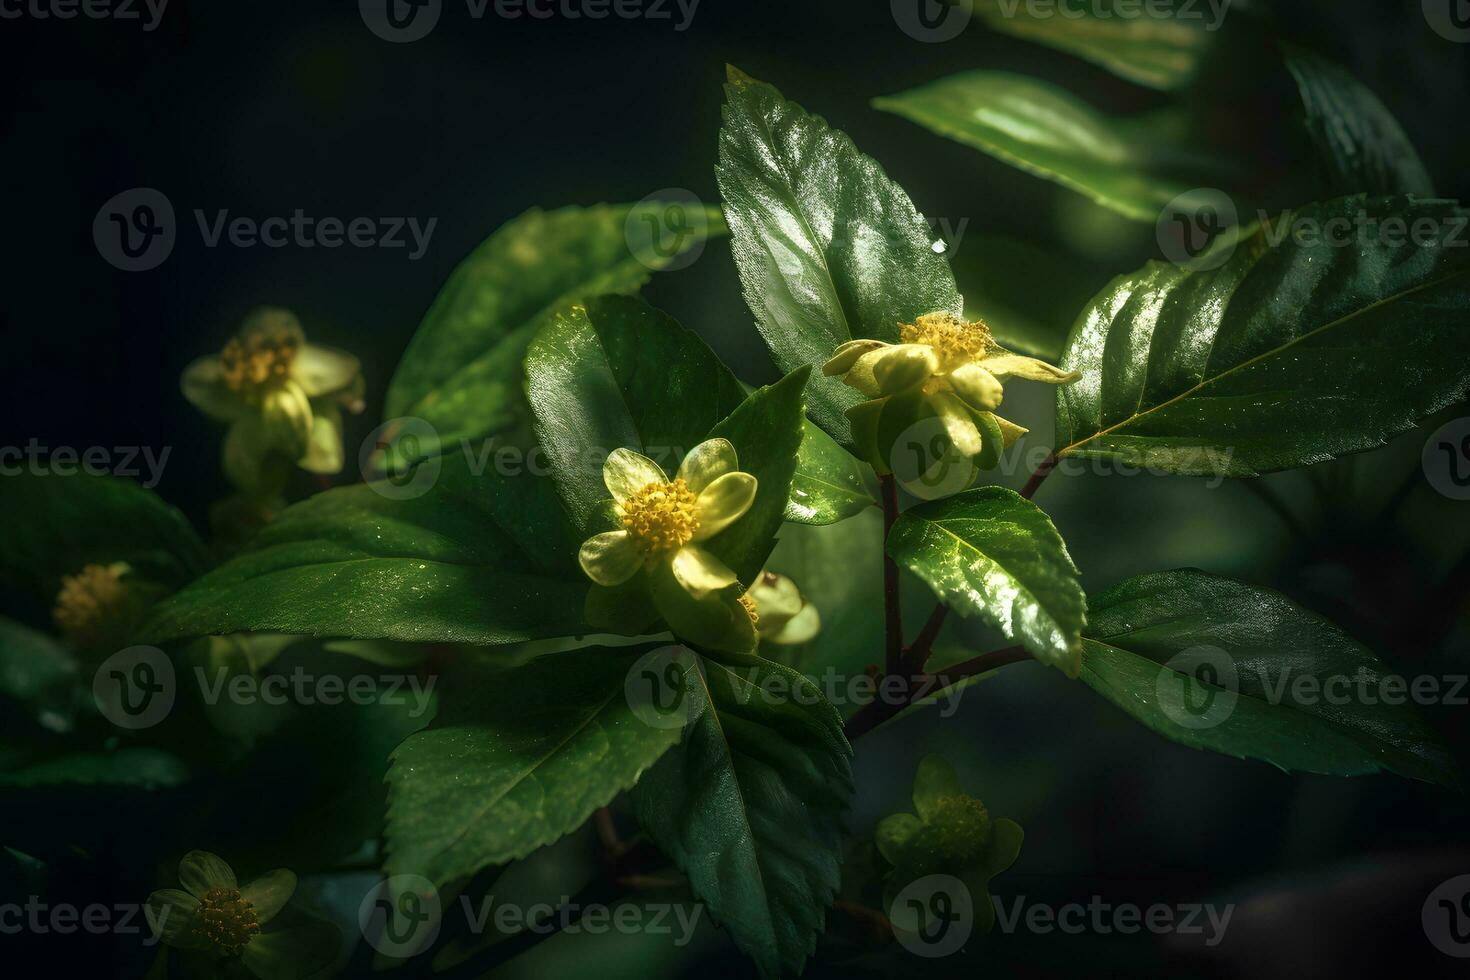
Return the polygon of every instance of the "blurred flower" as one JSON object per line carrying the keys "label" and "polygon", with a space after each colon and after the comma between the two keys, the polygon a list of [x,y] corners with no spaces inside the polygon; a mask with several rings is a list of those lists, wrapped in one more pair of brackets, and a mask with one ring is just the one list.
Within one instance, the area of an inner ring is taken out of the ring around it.
{"label": "blurred flower", "polygon": [[861,392],[870,400],[847,411],[855,431],[876,428],[876,419],[891,407],[902,417],[884,421],[893,432],[931,413],[941,421],[952,445],[963,457],[976,457],[984,451],[991,462],[1027,430],[993,414],[1003,401],[1003,382],[1012,377],[1062,385],[1077,380],[1081,374],[1062,370],[1037,359],[1011,353],[997,345],[983,321],[968,322],[944,312],[921,315],[914,324],[899,324],[901,343],[896,345],[873,339],[852,340],[839,346],[822,370],[828,376],[841,375],[845,383]]}
{"label": "blurred flower", "polygon": [[163,889],[153,892],[147,899],[147,918],[159,938],[168,946],[200,954],[207,963],[218,964],[231,959],[262,980],[305,976],[317,971],[334,957],[339,937],[335,926],[315,920],[288,928],[263,932],[291,898],[297,886],[296,874],[286,869],[275,869],[241,887],[231,867],[215,854],[196,850],[185,855],[179,866],[180,889]]}
{"label": "blurred flower", "polygon": [[[920,761],[911,794],[916,813],[899,813],[882,819],[875,832],[875,842],[880,854],[892,867],[885,880],[885,906],[892,906],[892,897],[912,882],[932,874],[948,874],[960,879],[969,890],[978,930],[985,933],[993,926],[994,910],[989,894],[989,880],[1010,867],[1018,857],[1024,834],[1019,824],[1007,819],[993,820],[983,803],[965,794],[951,765],[941,758],[931,754]],[[900,919],[911,910],[892,909],[895,925],[912,930],[915,925]]]}
{"label": "blurred flower", "polygon": [[250,492],[278,489],[269,485],[281,468],[267,465],[272,459],[283,459],[311,473],[332,474],[343,469],[342,408],[354,413],[362,412],[365,386],[358,360],[348,353],[307,343],[296,316],[283,309],[263,308],[250,314],[238,335],[229,341],[220,354],[197,359],[183,372],[182,387],[185,397],[209,416],[229,424],[224,447],[224,469],[233,483]]}
{"label": "blurred flower", "polygon": [[614,511],[622,529],[597,534],[583,542],[578,556],[582,569],[596,585],[611,589],[631,582],[640,574],[655,608],[673,631],[686,639],[728,652],[743,653],[754,649],[756,638],[751,619],[739,601],[740,584],[732,570],[699,544],[722,532],[748,511],[757,493],[756,477],[739,471],[735,447],[726,439],[711,439],[693,448],[671,481],[653,460],[627,449],[618,449],[608,457],[603,470],[604,483],[613,496]]}
{"label": "blurred flower", "polygon": [[768,571],[762,573],[741,599],[751,616],[761,640],[780,645],[794,645],[808,642],[816,636],[821,627],[820,615],[816,607],[799,590],[796,584],[790,578]]}
{"label": "blurred flower", "polygon": [[126,645],[151,605],[163,592],[156,587],[130,578],[131,568],[125,562],[106,564],[87,564],[75,575],[63,576],[52,612],[53,620],[61,636],[72,649],[80,653],[112,652]]}

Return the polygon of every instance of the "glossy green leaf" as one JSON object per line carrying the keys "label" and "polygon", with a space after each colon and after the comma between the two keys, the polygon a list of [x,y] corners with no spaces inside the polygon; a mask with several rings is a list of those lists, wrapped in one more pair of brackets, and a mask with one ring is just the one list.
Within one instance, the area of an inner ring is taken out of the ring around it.
{"label": "glossy green leaf", "polygon": [[888,536],[887,554],[929,584],[941,601],[965,615],[975,615],[1023,644],[1036,658],[1076,677],[1080,655],[1080,633],[1086,619],[1086,599],[1064,542],[1045,512],[1013,491],[999,487],[982,487],[917,506],[903,513]]}
{"label": "glossy green leaf", "polygon": [[[824,363],[839,344],[860,336],[897,341],[897,325],[933,311],[961,312],[961,302],[945,257],[934,250],[936,238],[907,196],[872,159],[862,154],[846,135],[786,99],[773,87],[730,69],[716,171],[745,298],[777,365],[786,372]],[[813,377],[808,406],[812,419],[841,443],[851,442],[844,410],[862,397],[835,378]]]}
{"label": "glossy green leaf", "polygon": [[1018,0],[974,0],[974,11],[990,29],[1060,50],[1094,63],[1131,82],[1166,91],[1180,90],[1194,81],[1204,59],[1212,51],[1228,6],[1216,14],[1206,3],[1189,3],[1190,16],[1181,17],[1170,11],[1158,16],[1154,3],[1142,8],[1131,4],[1132,16],[1119,16],[1116,4],[1078,6],[1059,16],[1058,6],[1041,7]]}
{"label": "glossy green leaf", "polygon": [[0,706],[10,702],[22,707],[7,707],[0,728],[16,714],[25,713],[34,721],[53,727],[69,724],[72,713],[70,693],[77,676],[77,664],[72,655],[50,636],[0,616]]}
{"label": "glossy green leaf", "polygon": [[678,742],[681,729],[651,726],[635,714],[624,688],[628,673],[650,646],[628,650],[594,647],[541,657],[510,671],[451,678],[443,693],[440,712],[432,727],[407,739],[393,754],[388,822],[389,874],[421,874],[439,885],[469,877],[484,867],[516,860],[576,829],[599,807],[636,783],[641,773]]}
{"label": "glossy green leaf", "polygon": [[801,442],[789,498],[785,511],[785,520],[795,523],[820,526],[836,523],[876,505],[866,483],[862,465],[821,429],[809,421],[804,421]]}
{"label": "glossy green leaf", "polygon": [[1410,194],[1428,198],[1434,194],[1431,179],[1405,132],[1376,95],[1342,67],[1311,52],[1285,44],[1285,61],[1301,93],[1306,123],[1333,193]]}
{"label": "glossy green leaf", "polygon": [[526,363],[529,394],[542,447],[568,510],[584,535],[607,528],[609,493],[601,469],[608,453],[623,446],[645,453],[671,475],[687,452],[708,438],[728,438],[736,449],[741,470],[758,478],[756,502],[740,520],[706,544],[747,583],[753,580],[770,549],[785,512],[802,437],[802,396],[807,373],[803,370],[749,396],[703,341],[666,315],[633,298],[606,298],[561,312],[546,324],[529,350]]}
{"label": "glossy green leaf", "polygon": [[108,476],[21,473],[0,478],[0,512],[6,516],[6,532],[0,536],[0,583],[27,593],[48,604],[55,596],[62,576],[74,574],[87,564],[127,563],[136,576],[169,589],[181,586],[205,570],[209,561],[203,544],[183,515],[152,492],[130,479]]}
{"label": "glossy green leaf", "polygon": [[538,325],[553,311],[573,301],[607,293],[635,292],[655,272],[725,228],[716,208],[684,216],[684,226],[672,242],[656,241],[647,224],[661,229],[671,203],[645,202],[637,205],[604,205],[528,211],[495,231],[455,269],[426,314],[390,382],[385,409],[387,418],[414,417],[428,421],[436,429],[440,445],[416,447],[425,454],[451,449],[459,439],[474,439],[510,427],[523,416],[521,359]]}
{"label": "glossy green leaf", "polygon": [[1086,631],[1081,678],[1094,690],[1161,735],[1191,747],[1267,761],[1284,769],[1335,775],[1359,775],[1383,770],[1448,786],[1458,786],[1459,777],[1450,754],[1409,705],[1412,682],[1393,677],[1382,662],[1341,630],[1277,593],[1191,568],[1134,577],[1093,600]]}
{"label": "glossy green leaf", "polygon": [[[1057,437],[1059,455],[1112,458],[1152,470],[1189,475],[1251,476],[1312,463],[1379,446],[1470,391],[1470,317],[1470,243],[1466,213],[1450,202],[1358,197],[1311,205],[1249,229],[1218,268],[1195,270],[1158,263],[1117,279],[1095,298],[1074,327],[1061,366],[1081,372],[1082,380],[1058,390]],[[1427,227],[1434,242],[1416,245],[1409,229]],[[1402,222],[1397,241],[1385,222]],[[1331,244],[1331,235],[1347,234],[1348,244]]]}
{"label": "glossy green leaf", "polygon": [[650,769],[632,793],[641,824],[661,849],[688,875],[693,892],[707,905],[765,977],[799,974],[823,929],[825,910],[838,890],[842,819],[852,797],[851,751],[837,713],[811,681],[794,670],[761,660],[737,669],[703,659],[702,670],[689,672],[686,691],[691,719],[684,741]]}
{"label": "glossy green leaf", "polygon": [[402,480],[334,489],[287,509],[240,554],[157,607],[142,632],[150,642],[247,630],[362,639],[496,644],[583,632],[582,611],[587,587],[574,564],[578,540],[564,516],[554,508],[528,510],[516,504],[523,498],[506,490],[518,480],[459,452],[429,460]]}
{"label": "glossy green leaf", "polygon": [[585,535],[604,529],[608,493],[601,469],[607,455],[617,448],[631,448],[646,454],[671,474],[684,454],[708,437],[711,429],[744,401],[744,389],[702,340],[667,315],[636,299],[608,297],[560,311],[540,331],[528,352],[526,363],[527,389],[541,446],[573,521]]}
{"label": "glossy green leaf", "polygon": [[708,541],[707,548],[726,562],[745,585],[753,582],[770,554],[792,498],[792,490],[804,428],[804,395],[811,369],[799,368],[777,383],[758,390],[709,432],[711,437],[725,437],[736,447],[741,470],[755,476],[758,482],[757,496],[749,511],[731,527]]}
{"label": "glossy green leaf", "polygon": [[980,70],[957,74],[899,94],[873,99],[874,108],[898,114],[941,135],[981,151],[1044,179],[1053,180],[1133,220],[1154,222],[1169,202],[1195,188],[1214,186],[1231,178],[1228,170],[1189,149],[1189,120],[1183,109],[1172,107],[1144,116],[1112,117],[1050,82],[1002,71]]}

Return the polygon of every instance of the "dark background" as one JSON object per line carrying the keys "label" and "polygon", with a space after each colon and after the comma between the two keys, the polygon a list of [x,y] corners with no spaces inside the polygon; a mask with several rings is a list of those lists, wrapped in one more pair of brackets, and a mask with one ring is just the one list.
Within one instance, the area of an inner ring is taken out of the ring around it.
{"label": "dark background", "polygon": [[[0,20],[5,234],[0,235],[3,445],[172,447],[160,493],[202,525],[210,503],[226,493],[217,458],[220,432],[178,395],[178,374],[191,358],[217,350],[250,308],[265,303],[293,308],[312,339],[358,353],[369,381],[368,413],[348,427],[349,481],[358,441],[377,423],[388,378],[419,319],[453,266],[492,230],[529,207],[631,201],[675,187],[717,203],[713,174],[724,63],[734,63],[845,130],[905,187],[925,214],[1063,250],[1099,284],[1153,255],[1152,229],[1121,222],[1074,195],[868,107],[868,100],[971,67],[1000,67],[1042,74],[1116,110],[1142,109],[1164,101],[1072,58],[975,28],[949,44],[922,44],[901,33],[884,2],[702,0],[687,32],[666,21],[474,20],[452,0],[431,36],[409,45],[386,44],[366,29],[354,2],[251,4],[171,0],[156,32],[135,22]],[[943,750],[978,797],[1028,829],[1025,850],[995,892],[1039,902],[1239,902],[1226,943],[1210,951],[1182,936],[1000,935],[949,961],[878,960],[877,970],[1040,977],[1189,975],[1336,976],[1357,967],[1451,975],[1457,964],[1432,951],[1418,923],[1422,898],[1442,879],[1470,872],[1465,799],[1386,775],[1349,780],[1283,774],[1266,765],[1193,752],[1150,735],[1081,687],[1030,664],[976,689],[953,721],[922,715],[861,742],[855,832],[902,808],[917,758]],[[1467,506],[1438,497],[1418,469],[1426,429],[1373,454],[1265,481],[1294,508],[1294,528],[1242,483],[1054,476],[1037,500],[1053,513],[1093,592],[1139,571],[1194,565],[1276,587],[1336,620],[1406,675],[1466,673]],[[1470,197],[1470,143],[1464,136],[1470,51],[1430,32],[1416,2],[1292,3],[1277,16],[1281,32],[1348,65],[1402,120],[1443,196]],[[437,218],[427,254],[409,262],[406,249],[205,248],[192,210],[237,214]],[[656,278],[647,295],[695,328],[752,383],[775,377],[742,300],[726,243],[712,243],[690,269]],[[575,976],[746,971],[725,940],[707,929],[695,950],[670,951],[654,937],[558,937],[516,964],[515,974]],[[1235,106],[1206,141],[1252,147],[1264,174],[1294,162],[1302,147],[1260,122],[1293,96],[1287,83],[1249,59],[1218,67],[1199,99]],[[92,244],[92,219],[108,197],[139,185],[163,190],[178,212],[178,245],[160,268],[129,274],[107,265]],[[1034,446],[1050,438],[1049,393],[1007,395]],[[1426,713],[1465,760],[1466,707],[1434,706]],[[841,942],[812,971],[857,969]]]}

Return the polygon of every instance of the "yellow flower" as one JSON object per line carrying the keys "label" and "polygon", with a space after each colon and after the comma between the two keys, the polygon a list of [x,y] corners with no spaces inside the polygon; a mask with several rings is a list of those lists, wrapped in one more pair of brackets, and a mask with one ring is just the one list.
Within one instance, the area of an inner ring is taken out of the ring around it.
{"label": "yellow flower", "polygon": [[820,632],[821,620],[817,607],[802,594],[794,581],[785,576],[766,571],[740,599],[750,614],[762,641],[783,645],[796,645],[810,641]]}
{"label": "yellow flower", "polygon": [[[901,344],[868,339],[850,341],[838,347],[822,371],[829,376],[842,375],[844,382],[872,400],[911,396],[926,405],[940,419],[955,449],[968,458],[982,453],[983,415],[994,413],[1003,400],[1003,381],[1015,377],[1061,385],[1077,380],[1081,374],[1062,370],[1037,359],[1008,352],[995,343],[983,321],[968,323],[948,312],[921,315],[914,324],[899,324]],[[994,416],[1007,446],[1027,430]],[[863,410],[859,405],[848,414]]]}
{"label": "yellow flower", "polygon": [[319,970],[335,957],[341,936],[336,927],[322,920],[306,919],[280,929],[262,931],[289,902],[297,887],[297,876],[288,869],[275,869],[242,886],[231,867],[217,855],[197,850],[186,853],[179,866],[180,889],[162,889],[151,893],[146,903],[147,920],[164,944],[214,960],[237,959],[246,971],[265,980],[307,976]]}
{"label": "yellow flower", "polygon": [[131,578],[129,564],[119,562],[106,565],[88,564],[74,575],[63,576],[52,612],[53,619],[61,636],[74,650],[85,653],[113,652],[126,644],[153,602],[161,596],[161,590]]}
{"label": "yellow flower", "polygon": [[748,511],[757,496],[757,478],[739,470],[735,447],[726,439],[711,439],[694,447],[671,480],[657,463],[636,452],[621,448],[610,454],[603,468],[604,483],[612,496],[619,529],[594,535],[582,544],[578,559],[585,574],[600,587],[619,587],[643,574],[655,607],[675,632],[693,641],[734,652],[745,652],[754,647],[754,632],[750,618],[739,602],[739,583],[734,571],[701,545],[733,524]]}
{"label": "yellow flower", "polygon": [[271,472],[264,464],[270,457],[281,457],[312,473],[331,474],[343,469],[342,408],[358,414],[363,408],[364,383],[358,360],[346,352],[307,343],[296,316],[284,309],[264,308],[250,314],[238,335],[229,341],[221,353],[196,360],[183,372],[182,388],[186,398],[211,417],[229,424],[224,451],[225,470],[230,479],[246,491],[258,491]]}

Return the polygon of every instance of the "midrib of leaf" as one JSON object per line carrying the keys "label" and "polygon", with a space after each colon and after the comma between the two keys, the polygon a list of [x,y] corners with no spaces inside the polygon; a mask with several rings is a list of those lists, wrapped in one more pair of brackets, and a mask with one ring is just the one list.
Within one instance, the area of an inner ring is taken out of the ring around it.
{"label": "midrib of leaf", "polygon": [[[1410,756],[1417,761],[1423,762],[1422,758],[1412,752],[1389,743],[1377,743],[1368,738],[1361,732],[1341,723],[1331,717],[1306,711],[1294,704],[1275,703],[1251,693],[1235,689],[1234,694],[1261,707],[1285,707],[1292,713],[1326,725],[1344,735],[1355,744],[1368,749],[1375,762],[1382,768],[1381,759],[1384,749]],[[1155,663],[1143,655],[1103,641],[1084,636],[1084,642],[1093,642],[1132,657]],[[1189,678],[1202,686],[1207,686],[1219,691],[1227,691],[1224,687],[1208,683],[1165,665],[1159,665],[1177,676]],[[1109,688],[1119,693],[1123,700],[1131,700],[1128,694],[1108,682]]]}
{"label": "midrib of leaf", "polygon": [[793,483],[799,480],[835,491],[853,501],[863,501],[867,503],[872,503],[871,498],[851,488],[832,483],[823,479],[805,474],[798,469],[793,478]]}
{"label": "midrib of leaf", "polygon": [[[1277,347],[1269,349],[1196,384],[1183,392],[1147,409],[1102,429],[1055,452],[1056,457],[1064,456],[1089,442],[1107,435],[1146,416],[1187,398],[1207,387],[1217,383],[1233,373],[1249,367],[1258,362],[1280,354],[1318,334],[1339,326],[1389,303],[1397,302],[1420,291],[1432,288],[1470,273],[1470,269],[1461,269],[1434,280],[1429,281],[1383,298],[1298,336]],[[1218,327],[1210,347],[1211,355],[1219,334]],[[1156,330],[1150,334],[1150,358],[1152,354],[1153,339],[1156,335]],[[1148,382],[1145,375],[1144,386]]]}
{"label": "midrib of leaf", "polygon": [[466,821],[463,827],[454,838],[437,852],[440,855],[446,854],[461,844],[472,826],[478,823],[492,809],[512,791],[555,756],[562,751],[571,740],[579,735],[603,713],[607,707],[621,691],[614,691],[599,704],[595,705],[585,718],[559,742],[538,759],[500,792],[479,807],[472,819]]}
{"label": "midrib of leaf", "polygon": [[780,194],[797,217],[802,229],[816,248],[819,262],[829,287],[829,293],[842,319],[843,334],[852,340],[852,333],[844,307],[828,262],[826,254],[808,221],[804,211],[792,193],[794,183],[787,170],[785,161],[777,150],[779,144],[764,115],[757,112],[759,128],[773,150],[772,159],[777,163],[782,182]]}
{"label": "midrib of leaf", "polygon": [[[749,806],[735,768],[735,752],[726,733],[706,677],[703,671],[695,670],[703,687],[713,720],[725,749],[732,776],[730,781],[739,802],[739,816],[746,829],[745,839],[749,840],[752,851],[756,851],[753,862],[762,897],[761,910],[769,936],[776,950],[777,960],[781,958],[775,924],[771,911],[770,895],[756,844],[757,840],[755,830],[748,817]],[[723,666],[719,668],[738,681],[734,672]]]}
{"label": "midrib of leaf", "polygon": [[[1016,584],[1019,592],[1036,604],[1039,609],[1045,608],[1036,595],[1017,578],[1015,574],[998,560],[990,556],[978,547],[971,544],[963,538],[951,531],[939,521],[931,520],[928,523],[943,533],[953,538],[962,548],[967,549],[1006,573]],[[1061,624],[1057,622],[1056,618],[1048,612],[1046,617],[1060,629]],[[1013,522],[1005,522],[1014,527],[1021,527]]]}

